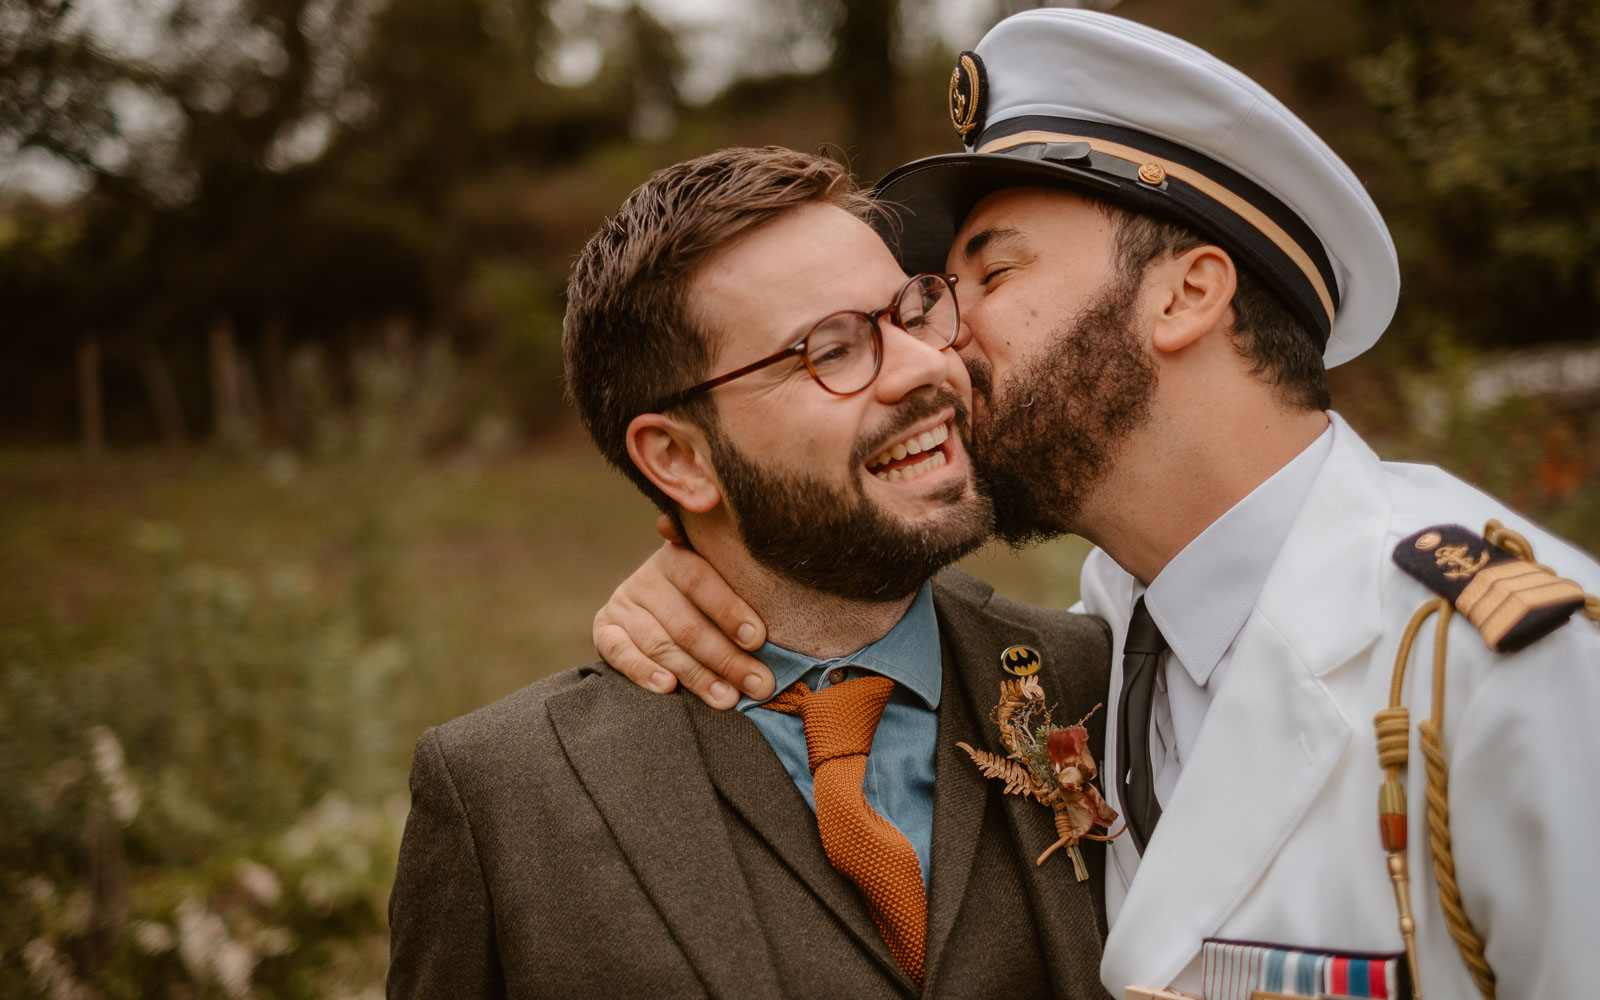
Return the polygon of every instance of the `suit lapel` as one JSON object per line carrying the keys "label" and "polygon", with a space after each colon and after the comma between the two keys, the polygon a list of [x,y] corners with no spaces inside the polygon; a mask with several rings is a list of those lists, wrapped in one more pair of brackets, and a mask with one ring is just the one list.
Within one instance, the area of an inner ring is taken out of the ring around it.
{"label": "suit lapel", "polygon": [[715,788],[888,974],[910,991],[915,987],[900,971],[876,927],[857,886],[830,864],[820,840],[815,816],[754,723],[737,711],[712,709],[690,698],[686,705],[706,771]]}
{"label": "suit lapel", "polygon": [[[1324,675],[1364,651],[1376,638],[1380,558],[1387,515],[1370,480],[1377,463],[1341,422],[1333,449],[1267,580],[1256,607],[1232,646],[1229,673],[1206,714],[1206,719],[1108,937],[1102,967],[1106,983],[1166,987],[1199,952],[1204,938],[1215,935],[1271,864],[1342,759],[1357,720],[1347,720],[1323,682]],[[1325,537],[1330,524],[1350,528],[1338,538]],[[1131,845],[1118,843],[1115,849],[1126,864]],[[1321,613],[1331,604],[1343,609],[1340,615]]]}
{"label": "suit lapel", "polygon": [[986,746],[970,712],[973,707],[960,685],[951,643],[945,639],[944,617],[941,613],[942,684],[935,755],[936,779],[931,851],[927,964],[930,975],[936,970],[967,891],[988,797],[987,783],[957,742]]}
{"label": "suit lapel", "polygon": [[1351,733],[1339,709],[1290,646],[1271,629],[1247,625],[1238,638],[1227,682],[1208,710],[1204,726],[1152,838],[1108,938],[1102,966],[1106,983],[1167,987],[1199,951],[1204,938],[1214,935],[1275,857],[1338,764]]}
{"label": "suit lapel", "polygon": [[[941,948],[947,939],[968,886],[985,803],[1001,786],[984,778],[968,756],[954,745],[959,740],[1003,756],[1009,753],[989,716],[999,697],[1000,683],[1010,677],[1000,668],[1001,653],[1011,645],[1029,645],[1040,651],[1046,661],[1039,675],[1060,722],[1074,722],[1102,697],[1103,670],[1083,684],[1073,683],[1055,651],[1046,646],[1032,627],[1000,617],[986,602],[975,603],[936,586],[935,595],[946,659],[946,686],[941,705],[939,793],[934,825],[933,912],[930,921],[930,958],[935,939]],[[1039,867],[1033,861],[1057,839],[1051,809],[1020,795],[999,795],[1056,988],[1083,980],[1082,955],[1063,930],[1083,926],[1102,872],[1097,845],[1083,845],[1090,862],[1090,881],[1077,883],[1068,856],[1059,852]],[[1087,925],[1094,928],[1094,914],[1088,914]],[[1085,685],[1093,690],[1087,694],[1076,689]]]}
{"label": "suit lapel", "polygon": [[[719,997],[778,996],[782,990],[718,809],[712,785],[693,763],[700,755],[685,708],[700,705],[690,696],[661,697],[641,691],[619,677],[602,676],[549,699],[547,713],[571,765],[607,823],[622,853],[711,995]],[[686,883],[700,888],[695,894],[681,891]]]}

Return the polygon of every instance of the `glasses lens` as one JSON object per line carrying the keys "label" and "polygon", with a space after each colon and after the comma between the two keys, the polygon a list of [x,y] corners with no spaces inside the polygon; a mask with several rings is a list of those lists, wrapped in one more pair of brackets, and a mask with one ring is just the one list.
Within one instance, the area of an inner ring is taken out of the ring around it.
{"label": "glasses lens", "polygon": [[807,339],[806,362],[812,374],[824,388],[839,395],[857,392],[871,382],[876,370],[875,346],[871,321],[864,314],[843,312],[824,318],[810,333]]}
{"label": "glasses lens", "polygon": [[896,309],[902,328],[927,343],[942,347],[952,343],[960,322],[953,288],[942,276],[924,273],[912,279],[905,288],[896,304]]}

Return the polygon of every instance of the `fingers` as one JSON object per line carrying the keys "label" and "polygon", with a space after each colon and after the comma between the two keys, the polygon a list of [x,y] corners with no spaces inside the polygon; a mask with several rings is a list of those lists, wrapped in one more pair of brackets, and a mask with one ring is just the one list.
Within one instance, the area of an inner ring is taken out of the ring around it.
{"label": "fingers", "polygon": [[[652,557],[660,569],[666,583],[685,597],[704,618],[708,618],[723,639],[731,638],[746,650],[756,650],[767,640],[764,623],[751,607],[737,595],[715,569],[694,551],[682,545],[668,544],[659,549]],[[679,634],[664,620],[667,630],[687,648],[694,648],[686,635]]]}
{"label": "fingers", "polygon": [[[639,686],[665,693],[681,683],[713,708],[729,708],[738,702],[735,687],[758,698],[770,695],[773,683],[770,670],[727,638],[723,626],[751,637],[756,648],[764,639],[764,628],[751,610],[699,556],[681,546],[665,545],[616,590],[608,604],[596,615],[593,634],[597,650],[605,660]],[[711,619],[696,606],[697,599],[716,608]]]}

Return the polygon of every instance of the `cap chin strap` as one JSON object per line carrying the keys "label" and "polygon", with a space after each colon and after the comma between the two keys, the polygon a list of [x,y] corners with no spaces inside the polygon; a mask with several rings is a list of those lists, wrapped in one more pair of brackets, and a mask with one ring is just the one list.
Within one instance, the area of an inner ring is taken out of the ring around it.
{"label": "cap chin strap", "polygon": [[1003,153],[1064,163],[1087,159],[1091,168],[1154,188],[1164,188],[1167,176],[1180,180],[1229,210],[1275,245],[1305,277],[1325,312],[1330,330],[1335,316],[1335,303],[1321,272],[1301,245],[1271,218],[1243,197],[1189,166],[1102,138],[1033,130],[998,137],[974,149],[979,154]]}

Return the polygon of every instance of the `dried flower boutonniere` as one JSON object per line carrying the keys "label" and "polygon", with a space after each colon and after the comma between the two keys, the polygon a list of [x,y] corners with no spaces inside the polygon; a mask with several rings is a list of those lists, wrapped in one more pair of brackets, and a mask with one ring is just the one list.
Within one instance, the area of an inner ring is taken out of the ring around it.
{"label": "dried flower boutonniere", "polygon": [[1052,723],[1042,686],[1035,676],[1001,682],[1001,698],[994,712],[1002,740],[1011,752],[1007,757],[976,749],[963,742],[956,744],[968,753],[986,777],[1005,781],[1005,793],[1027,795],[1052,808],[1059,839],[1041,854],[1035,864],[1042,864],[1056,849],[1067,847],[1078,882],[1087,879],[1088,873],[1078,845],[1079,839],[1108,840],[1114,837],[1093,834],[1094,827],[1108,829],[1118,816],[1091,782],[1097,775],[1097,765],[1088,747],[1088,732],[1083,723],[1101,706],[1097,705],[1074,726],[1057,726]]}

